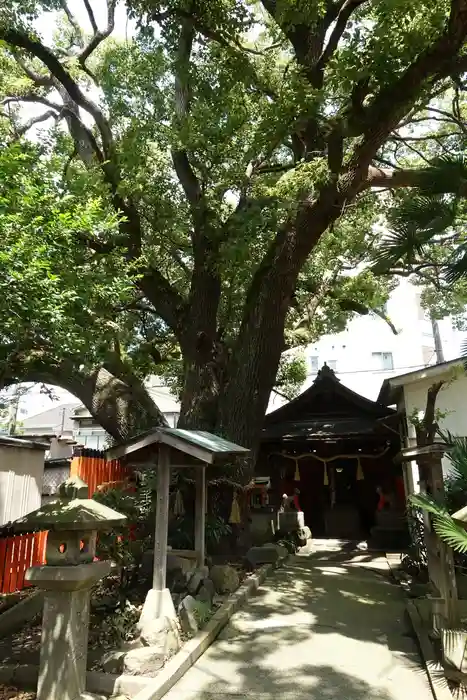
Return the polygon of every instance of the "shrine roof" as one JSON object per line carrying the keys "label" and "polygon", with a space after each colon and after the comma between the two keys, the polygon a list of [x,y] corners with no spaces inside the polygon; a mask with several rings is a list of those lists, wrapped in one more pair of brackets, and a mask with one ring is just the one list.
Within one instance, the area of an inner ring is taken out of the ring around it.
{"label": "shrine roof", "polygon": [[[382,404],[363,397],[342,384],[334,372],[325,364],[321,369],[312,385],[300,395],[285,405],[266,416],[262,433],[262,440],[281,439],[317,439],[334,436],[368,435],[374,433],[395,432],[393,423],[397,420],[397,413]],[[393,427],[389,429],[386,423],[390,423]]]}
{"label": "shrine roof", "polygon": [[121,445],[107,450],[106,455],[107,460],[119,459],[132,455],[136,457],[136,453],[146,451],[150,448],[157,450],[159,444],[165,445],[171,448],[176,459],[176,454],[185,455],[192,458],[199,463],[212,464],[233,457],[247,457],[251,454],[249,450],[208,432],[203,431],[168,428],[163,427],[154,429],[133,438]]}

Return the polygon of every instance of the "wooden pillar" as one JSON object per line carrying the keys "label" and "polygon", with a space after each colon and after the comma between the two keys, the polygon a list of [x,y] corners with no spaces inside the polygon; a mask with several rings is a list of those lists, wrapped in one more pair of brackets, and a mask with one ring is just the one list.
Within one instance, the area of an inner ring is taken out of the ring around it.
{"label": "wooden pillar", "polygon": [[195,550],[198,556],[198,566],[204,566],[205,560],[205,521],[206,499],[206,487],[205,466],[200,467],[196,467],[196,490],[195,513]]}
{"label": "wooden pillar", "polygon": [[153,589],[159,591],[165,590],[166,584],[167,548],[169,508],[170,466],[170,449],[167,445],[160,444],[159,449],[157,472],[157,493],[154,555]]}
{"label": "wooden pillar", "polygon": [[[455,628],[459,623],[458,595],[453,554],[452,549],[431,531],[430,517],[425,513],[428,523],[425,540],[427,545],[428,573],[430,578],[442,601],[438,607],[442,618],[442,624],[448,628]],[[444,496],[444,484],[442,466],[442,457],[438,454],[432,454],[417,460],[420,471],[426,472],[427,482],[430,488],[431,495],[435,501],[442,503]]]}

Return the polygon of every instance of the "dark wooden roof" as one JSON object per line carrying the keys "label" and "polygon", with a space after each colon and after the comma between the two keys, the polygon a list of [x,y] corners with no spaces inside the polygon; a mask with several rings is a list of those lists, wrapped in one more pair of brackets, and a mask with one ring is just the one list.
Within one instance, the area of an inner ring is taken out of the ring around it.
{"label": "dark wooden roof", "polygon": [[[372,401],[360,395],[343,385],[330,368],[324,365],[311,386],[298,397],[266,416],[262,436],[262,440],[289,439],[318,439],[328,437],[350,436],[391,433],[394,438],[396,426],[396,412],[380,403]],[[392,429],[387,429],[386,422],[390,423]]]}

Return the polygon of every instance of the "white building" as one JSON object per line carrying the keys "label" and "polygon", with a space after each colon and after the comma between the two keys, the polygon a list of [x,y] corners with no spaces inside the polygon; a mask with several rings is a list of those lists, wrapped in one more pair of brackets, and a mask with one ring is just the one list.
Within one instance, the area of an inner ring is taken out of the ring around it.
{"label": "white building", "polygon": [[[420,304],[420,290],[403,278],[388,300],[386,312],[398,333],[394,333],[384,320],[373,315],[355,317],[350,321],[346,330],[338,334],[325,336],[304,350],[309,374],[303,388],[308,388],[313,382],[320,367],[325,363],[334,370],[343,384],[369,399],[376,400],[382,383],[388,377],[415,370],[437,362],[432,324]],[[459,356],[463,335],[454,329],[449,319],[438,322],[445,361]],[[279,407],[285,400],[272,394],[269,411]]]}
{"label": "white building", "polygon": [[[447,431],[456,436],[467,437],[467,375],[464,370],[462,360],[457,358],[452,360],[403,374],[390,377],[383,382],[378,398],[381,403],[396,407],[401,415],[405,415],[407,440],[407,447],[416,445],[416,437],[413,419],[419,419],[423,418],[427,400],[427,392],[432,385],[438,382],[445,382],[437,395],[435,407],[436,411],[435,417],[441,431]],[[450,463],[446,456],[443,460],[443,470],[446,475],[449,471]],[[416,465],[412,464],[413,473],[416,474]],[[416,486],[418,479],[415,475],[414,480]]]}
{"label": "white building", "polygon": [[[35,415],[29,416],[21,422],[21,435],[48,438],[51,444],[47,459],[51,460],[71,457],[71,445],[76,444],[90,449],[103,450],[108,437],[107,433],[98,425],[89,412],[82,404],[76,402],[61,404]],[[149,377],[147,384],[148,391],[164,415],[171,428],[176,426],[179,414],[179,404],[170,392],[169,388],[162,384],[161,380],[156,377]]]}

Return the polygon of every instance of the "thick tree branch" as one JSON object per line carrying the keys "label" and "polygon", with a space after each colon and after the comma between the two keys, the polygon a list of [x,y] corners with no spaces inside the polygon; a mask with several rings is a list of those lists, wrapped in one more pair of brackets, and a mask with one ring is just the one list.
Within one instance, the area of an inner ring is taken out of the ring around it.
{"label": "thick tree branch", "polygon": [[37,57],[50,71],[54,77],[65,89],[76,104],[88,112],[93,118],[101,136],[105,159],[111,159],[113,148],[113,140],[109,124],[101,111],[94,102],[84,95],[81,89],[51,50],[38,40],[30,36],[22,30],[6,27],[0,27],[0,38],[13,46],[23,49]]}
{"label": "thick tree branch", "polygon": [[451,0],[451,11],[445,29],[435,41],[418,56],[399,78],[381,89],[363,113],[356,114],[351,113],[349,117],[350,132],[354,135],[363,135],[363,140],[357,148],[352,162],[371,160],[375,152],[398,125],[412,103],[420,96],[430,80],[438,81],[449,75],[466,40],[467,34],[467,0]]}
{"label": "thick tree branch", "polygon": [[80,54],[79,61],[83,67],[87,59],[100,44],[107,38],[108,38],[115,28],[115,12],[117,0],[107,0],[107,27],[103,30],[99,30],[96,23],[92,9],[89,2],[85,0],[86,7],[88,14],[94,33],[90,41]]}
{"label": "thick tree branch", "polygon": [[82,30],[80,26],[70,8],[67,0],[60,0],[60,4],[62,8],[65,13],[68,20],[75,33],[75,37],[76,41],[79,46],[83,47],[84,43],[83,34]]}
{"label": "thick tree branch", "polygon": [[12,54],[16,62],[20,67],[27,77],[38,87],[52,87],[53,85],[52,77],[49,75],[43,75],[36,72],[29,67],[17,53],[18,52],[13,51]]}
{"label": "thick tree branch", "polygon": [[2,101],[2,104],[5,105],[12,103],[26,102],[31,103],[42,104],[46,106],[59,112],[64,109],[64,105],[55,102],[34,92],[32,92],[21,95],[6,96]]}
{"label": "thick tree branch", "polygon": [[327,30],[338,16],[342,3],[328,3],[326,10],[321,18],[309,25],[304,22],[291,21],[292,13],[284,12],[284,5],[276,0],[262,0],[262,4],[280,28],[293,47],[296,59],[313,86],[318,88],[322,87],[322,71],[317,70],[317,63],[323,51],[323,46]]}
{"label": "thick tree branch", "polygon": [[345,0],[341,7],[338,14],[337,19],[327,43],[318,60],[316,67],[319,72],[323,71],[332,56],[336,50],[350,18],[354,11],[361,5],[369,0]]}
{"label": "thick tree branch", "polygon": [[83,0],[88,16],[94,34],[97,34],[99,30],[98,26],[96,22],[93,10],[91,4],[88,0]]}
{"label": "thick tree branch", "polygon": [[[361,190],[370,188],[385,189],[393,189],[415,187],[420,187],[424,180],[425,176],[430,174],[430,168],[415,170],[393,170],[385,168],[381,168],[371,165],[368,169],[368,174],[366,179],[362,185]],[[460,184],[459,189],[455,192],[467,198],[467,182]],[[447,192],[451,191],[447,188]]]}
{"label": "thick tree branch", "polygon": [[[194,37],[194,26],[190,19],[184,18],[181,23],[175,67],[175,117],[177,129],[180,130],[186,122],[189,110],[190,96],[189,76],[190,72],[190,60]],[[183,148],[172,148],[172,158],[175,170],[190,205],[195,219],[197,210],[199,206],[202,194],[201,186],[195,173],[190,163],[187,151]]]}
{"label": "thick tree branch", "polygon": [[60,119],[62,115],[53,110],[49,110],[41,114],[33,117],[26,122],[22,124],[17,127],[14,127],[15,131],[15,138],[19,138],[25,134],[35,125],[43,122],[48,120],[52,118],[56,121]]}

